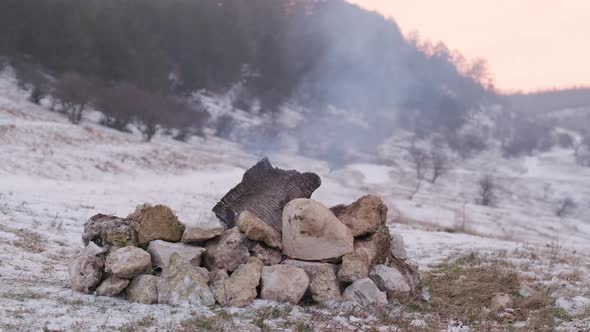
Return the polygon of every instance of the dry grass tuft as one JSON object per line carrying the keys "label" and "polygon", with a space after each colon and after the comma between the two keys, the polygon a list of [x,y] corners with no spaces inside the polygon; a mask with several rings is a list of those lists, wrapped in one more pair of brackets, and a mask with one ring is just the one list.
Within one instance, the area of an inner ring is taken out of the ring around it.
{"label": "dry grass tuft", "polygon": [[19,239],[12,241],[12,245],[19,248],[31,253],[40,253],[45,251],[46,241],[41,235],[32,231],[25,229],[19,229],[7,226],[0,225],[0,229],[1,231],[15,234]]}
{"label": "dry grass tuft", "polygon": [[[450,321],[459,321],[467,325],[474,331],[553,331],[560,320],[570,319],[562,310],[555,308],[551,289],[539,289],[529,296],[524,297],[520,295],[521,281],[515,267],[505,260],[485,258],[472,254],[453,261],[438,265],[430,271],[424,274],[424,285],[429,289],[431,297],[430,302],[426,303],[412,299],[404,299],[400,301],[406,309],[415,312],[420,312],[427,318],[429,329],[445,329]],[[509,309],[496,311],[490,309],[491,300],[497,293],[503,293],[511,295],[513,302]],[[516,327],[512,325],[516,322],[525,322],[523,327]]]}

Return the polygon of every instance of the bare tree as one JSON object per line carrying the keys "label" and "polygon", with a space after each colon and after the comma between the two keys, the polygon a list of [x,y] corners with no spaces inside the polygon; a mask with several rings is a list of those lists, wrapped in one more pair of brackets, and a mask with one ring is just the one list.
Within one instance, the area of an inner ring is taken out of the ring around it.
{"label": "bare tree", "polygon": [[63,112],[67,114],[71,123],[78,124],[81,122],[83,112],[90,103],[95,93],[96,84],[90,80],[76,73],[66,73],[60,77],[54,88],[54,95],[60,102]]}
{"label": "bare tree", "polygon": [[493,179],[490,175],[486,175],[481,179],[479,181],[479,197],[477,203],[484,206],[495,206],[496,200],[495,189],[496,191],[496,186]]}
{"label": "bare tree", "polygon": [[438,178],[444,174],[448,171],[448,160],[445,154],[439,149],[434,149],[436,150],[431,150],[430,157],[432,168],[432,176],[428,181],[434,184]]}
{"label": "bare tree", "polygon": [[564,217],[570,215],[577,206],[577,205],[574,200],[570,197],[566,197],[558,202],[557,208],[555,210],[555,215],[559,217]]}
{"label": "bare tree", "polygon": [[123,132],[129,132],[128,126],[131,122],[134,115],[141,113],[141,108],[145,106],[142,102],[145,98],[145,93],[133,85],[128,83],[120,83],[113,86],[108,87],[102,90],[97,99],[96,104],[97,108],[103,113],[103,119],[99,122],[103,125]]}
{"label": "bare tree", "polygon": [[137,100],[139,113],[134,114],[133,119],[133,123],[135,126],[142,134],[144,141],[150,142],[161,127],[162,120],[165,116],[166,107],[164,97],[144,93],[140,95],[140,99]]}
{"label": "bare tree", "polygon": [[192,136],[204,136],[203,130],[210,116],[206,109],[205,105],[199,101],[192,101],[190,104],[184,100],[172,98],[168,98],[167,105],[169,115],[163,125],[168,128],[177,130],[173,138],[180,141],[187,141]]}
{"label": "bare tree", "polygon": [[428,166],[429,159],[427,153],[423,149],[416,147],[415,142],[413,141],[408,151],[410,157],[410,161],[416,173],[416,185],[412,193],[410,194],[409,198],[411,201],[419,191],[425,176]]}
{"label": "bare tree", "polygon": [[15,69],[16,76],[20,88],[30,90],[29,100],[38,105],[42,99],[50,92],[51,82],[49,78],[44,74],[41,66],[27,62],[21,61],[16,61],[12,64]]}
{"label": "bare tree", "polygon": [[590,134],[586,133],[584,137],[583,137],[581,141],[574,144],[574,156],[577,164],[581,166],[590,167]]}
{"label": "bare tree", "polygon": [[428,167],[428,154],[422,149],[417,147],[413,141],[412,144],[408,151],[410,156],[410,160],[416,173],[416,178],[419,182],[423,180]]}

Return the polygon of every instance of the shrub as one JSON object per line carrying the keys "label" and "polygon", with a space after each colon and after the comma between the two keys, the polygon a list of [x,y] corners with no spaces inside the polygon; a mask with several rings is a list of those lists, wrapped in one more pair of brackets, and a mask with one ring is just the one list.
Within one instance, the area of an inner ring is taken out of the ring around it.
{"label": "shrub", "polygon": [[496,186],[493,179],[490,175],[487,175],[478,181],[479,187],[479,197],[476,203],[485,206],[495,206],[496,202],[496,197],[495,193],[496,189]]}
{"label": "shrub", "polygon": [[487,147],[487,143],[484,138],[476,134],[472,133],[461,133],[449,132],[445,137],[448,145],[451,149],[459,154],[463,159],[472,157],[478,153],[485,150]]}
{"label": "shrub", "polygon": [[505,157],[516,157],[531,154],[534,150],[545,151],[549,150],[554,144],[551,134],[551,130],[548,126],[519,117],[516,117],[512,123],[511,134],[508,139],[503,145],[503,153]]}
{"label": "shrub", "polygon": [[51,80],[45,75],[41,66],[22,61],[13,61],[12,65],[15,70],[17,80],[20,88],[31,91],[30,92],[29,100],[38,105],[42,99],[49,94],[51,87]]}
{"label": "shrub", "polygon": [[574,140],[572,136],[566,133],[561,133],[557,135],[557,143],[560,147],[565,148],[572,148],[574,145]]}
{"label": "shrub", "polygon": [[71,123],[75,124],[79,124],[81,121],[83,113],[94,97],[96,87],[96,83],[76,73],[66,73],[60,77],[55,86],[53,91],[54,97],[60,101],[62,112],[66,113]]}
{"label": "shrub", "polygon": [[555,210],[555,215],[559,217],[564,217],[570,215],[577,206],[577,205],[574,200],[570,197],[567,197],[557,202],[557,206]]}
{"label": "shrub", "polygon": [[97,99],[96,104],[97,108],[102,112],[103,116],[101,120],[101,124],[108,127],[124,132],[130,132],[128,126],[131,122],[135,114],[139,114],[141,111],[140,109],[145,106],[142,101],[146,98],[145,93],[138,88],[128,83],[121,83],[106,88],[102,90]]}

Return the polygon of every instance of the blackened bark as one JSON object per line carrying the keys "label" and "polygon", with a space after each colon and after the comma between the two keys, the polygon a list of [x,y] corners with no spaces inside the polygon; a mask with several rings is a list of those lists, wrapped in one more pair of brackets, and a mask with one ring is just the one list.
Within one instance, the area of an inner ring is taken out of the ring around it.
{"label": "blackened bark", "polygon": [[230,228],[234,227],[241,212],[247,210],[282,234],[282,212],[285,205],[295,198],[310,198],[312,194],[321,184],[321,178],[315,173],[303,173],[293,170],[288,171],[273,167],[267,158],[265,158],[245,172],[241,182],[227,193],[213,209],[213,211],[225,227]]}

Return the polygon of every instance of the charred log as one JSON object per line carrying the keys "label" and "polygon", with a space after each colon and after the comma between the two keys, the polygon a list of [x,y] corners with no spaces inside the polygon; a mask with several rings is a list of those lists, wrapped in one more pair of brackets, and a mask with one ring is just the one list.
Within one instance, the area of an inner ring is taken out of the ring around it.
{"label": "charred log", "polygon": [[299,198],[310,198],[312,194],[321,184],[321,178],[315,173],[303,173],[293,170],[283,170],[272,166],[268,159],[265,158],[245,172],[241,182],[227,193],[213,209],[213,211],[225,227],[230,228],[234,227],[242,211],[248,211],[281,233],[282,213],[284,206],[292,200]]}

